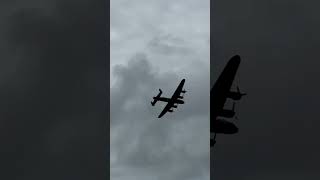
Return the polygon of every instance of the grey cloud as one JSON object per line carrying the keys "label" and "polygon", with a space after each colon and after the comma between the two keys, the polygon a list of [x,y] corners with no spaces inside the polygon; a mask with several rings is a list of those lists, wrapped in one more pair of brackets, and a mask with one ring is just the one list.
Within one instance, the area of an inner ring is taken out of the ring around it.
{"label": "grey cloud", "polygon": [[[117,1],[111,1],[111,28],[114,39],[111,43],[111,57],[113,62],[124,63],[135,53],[140,51],[144,51],[145,46],[148,42],[156,37],[168,34],[172,36],[181,38],[188,43],[197,43],[202,42],[203,39],[207,40],[209,36],[209,1],[183,1],[179,0],[171,1],[168,0],[158,1],[140,0],[134,3],[128,0],[121,0]],[[157,49],[157,52],[171,52],[172,50],[168,48],[166,43],[161,42],[162,49]],[[199,44],[197,44],[191,49],[206,49],[207,45],[205,48],[199,48]],[[202,54],[209,54],[207,51]],[[160,63],[158,64],[165,64],[166,62]],[[156,42],[157,45],[160,42]]]}
{"label": "grey cloud", "polygon": [[[209,147],[206,147],[209,140],[209,134],[205,131],[209,122],[208,115],[204,110],[208,110],[206,98],[202,91],[203,87],[194,88],[188,87],[189,93],[192,99],[185,99],[189,104],[181,105],[175,113],[171,114],[165,114],[166,118],[158,119],[156,117],[163,108],[158,105],[154,107],[150,106],[151,97],[156,94],[158,88],[163,88],[165,95],[171,95],[167,87],[172,86],[169,88],[172,92],[176,87],[180,80],[177,75],[172,73],[162,74],[155,71],[153,66],[150,65],[148,57],[143,54],[138,54],[125,65],[116,66],[114,71],[116,75],[117,82],[111,90],[111,118],[112,122],[111,131],[111,156],[117,156],[118,160],[111,165],[113,169],[119,168],[126,172],[121,177],[130,173],[134,177],[138,177],[142,179],[148,179],[148,174],[152,174],[155,179],[186,179],[191,178],[203,179],[208,172],[209,154]],[[111,171],[111,175],[112,179],[122,179],[115,174],[115,171]],[[200,81],[201,76],[194,76],[195,81]],[[189,83],[187,78],[186,85]]]}
{"label": "grey cloud", "polygon": [[[143,0],[133,3],[127,0],[111,1],[111,61],[112,66],[111,109],[111,178],[116,180],[129,179],[180,179],[208,179],[209,173],[209,97],[209,47],[207,42],[209,35],[209,1],[149,1]],[[161,102],[152,108],[150,102],[161,87],[164,96],[171,96],[178,84],[182,78],[186,79],[185,87],[188,92],[185,96],[186,104],[180,105],[175,113],[169,113],[160,119],[156,118],[166,104]]]}
{"label": "grey cloud", "polygon": [[148,47],[150,48],[151,52],[168,55],[177,53],[180,54],[185,53],[187,56],[191,50],[192,52],[192,49],[185,46],[186,43],[183,39],[175,37],[172,35],[168,34],[168,35],[157,37],[153,39],[149,42]]}

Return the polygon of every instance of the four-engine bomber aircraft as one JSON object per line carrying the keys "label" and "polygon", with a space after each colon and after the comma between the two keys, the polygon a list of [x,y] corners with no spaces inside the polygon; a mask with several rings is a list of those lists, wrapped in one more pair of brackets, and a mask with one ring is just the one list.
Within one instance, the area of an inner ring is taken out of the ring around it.
{"label": "four-engine bomber aircraft", "polygon": [[183,90],[183,86],[185,82],[185,79],[183,79],[180,83],[176,90],[175,91],[171,98],[161,97],[162,91],[163,90],[159,89],[160,92],[159,93],[156,97],[153,97],[153,101],[151,103],[153,107],[155,105],[157,101],[162,101],[167,102],[167,104],[163,110],[158,117],[159,118],[160,118],[167,112],[173,112],[173,108],[177,108],[177,104],[184,104],[183,98],[184,97],[179,94],[183,93],[183,94],[187,92],[188,91]]}
{"label": "four-engine bomber aircraft", "polygon": [[232,123],[224,119],[220,119],[217,117],[231,118],[235,116],[234,103],[232,110],[223,109],[227,98],[234,100],[240,100],[242,96],[246,95],[246,93],[241,93],[238,87],[236,92],[229,91],[233,82],[238,68],[241,60],[239,55],[234,55],[229,61],[219,77],[212,88],[210,94],[210,123],[210,146],[212,147],[215,143],[216,133],[229,134],[234,134],[238,132],[238,128]]}

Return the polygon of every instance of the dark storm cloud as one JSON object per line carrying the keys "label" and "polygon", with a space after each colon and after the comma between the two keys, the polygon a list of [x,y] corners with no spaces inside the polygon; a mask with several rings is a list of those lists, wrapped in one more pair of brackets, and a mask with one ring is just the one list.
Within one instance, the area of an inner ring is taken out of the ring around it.
{"label": "dark storm cloud", "polygon": [[107,89],[106,72],[107,68],[106,43],[106,4],[102,2],[47,1],[43,3],[33,1],[34,5],[16,1],[11,3],[7,2],[1,8],[2,13],[1,22],[1,76],[0,81],[1,87],[0,94],[1,100],[0,104],[1,150],[1,179],[106,179],[108,170],[106,166],[107,154],[106,121],[108,117],[106,113]]}
{"label": "dark storm cloud", "polygon": [[[236,122],[240,129],[239,134],[234,136],[218,136],[218,143],[213,152],[214,166],[213,179],[299,179],[303,178],[312,179],[319,179],[317,165],[320,159],[319,152],[320,144],[317,138],[320,125],[318,118],[319,94],[320,87],[318,81],[320,64],[318,60],[319,38],[319,15],[318,11],[319,3],[312,1],[299,2],[295,1],[213,1],[212,16],[212,54],[211,69],[219,71],[233,54],[240,54],[243,60],[240,66],[239,77],[237,81],[248,94],[239,105],[240,120]],[[217,73],[212,75],[212,79],[216,79]]]}

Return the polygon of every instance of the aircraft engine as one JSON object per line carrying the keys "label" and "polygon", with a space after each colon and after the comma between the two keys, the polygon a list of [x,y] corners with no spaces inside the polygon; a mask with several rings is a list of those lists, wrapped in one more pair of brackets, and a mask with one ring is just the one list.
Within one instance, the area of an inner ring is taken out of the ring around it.
{"label": "aircraft engine", "polygon": [[230,134],[234,134],[238,132],[238,130],[237,126],[233,123],[230,122],[223,119],[217,119],[217,120],[213,122],[212,126],[210,127],[210,131],[215,133]]}
{"label": "aircraft engine", "polygon": [[239,87],[237,87],[237,91],[235,92],[230,91],[227,96],[229,97],[227,98],[230,98],[234,100],[239,100],[243,97],[242,96],[246,95],[246,93],[241,93]]}
{"label": "aircraft engine", "polygon": [[229,92],[228,97],[229,98],[233,99],[234,100],[240,100],[242,96],[243,95],[237,92]]}
{"label": "aircraft engine", "polygon": [[220,111],[218,115],[219,116],[223,117],[230,118],[234,117],[235,113],[233,110],[227,110],[223,109],[225,110]]}
{"label": "aircraft engine", "polygon": [[175,103],[180,104],[184,104],[184,101],[179,99],[177,99]]}

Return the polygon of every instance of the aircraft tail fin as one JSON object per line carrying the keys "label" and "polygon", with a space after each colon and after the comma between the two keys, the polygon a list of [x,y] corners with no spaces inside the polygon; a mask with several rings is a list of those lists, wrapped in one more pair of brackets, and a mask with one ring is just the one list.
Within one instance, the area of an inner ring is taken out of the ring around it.
{"label": "aircraft tail fin", "polygon": [[151,101],[151,105],[154,106],[158,100],[156,97],[154,97],[152,98],[155,100]]}
{"label": "aircraft tail fin", "polygon": [[154,106],[158,100],[158,97],[159,99],[162,93],[162,91],[163,90],[159,89],[159,94],[155,97],[152,98],[155,100],[151,101],[152,106]]}

